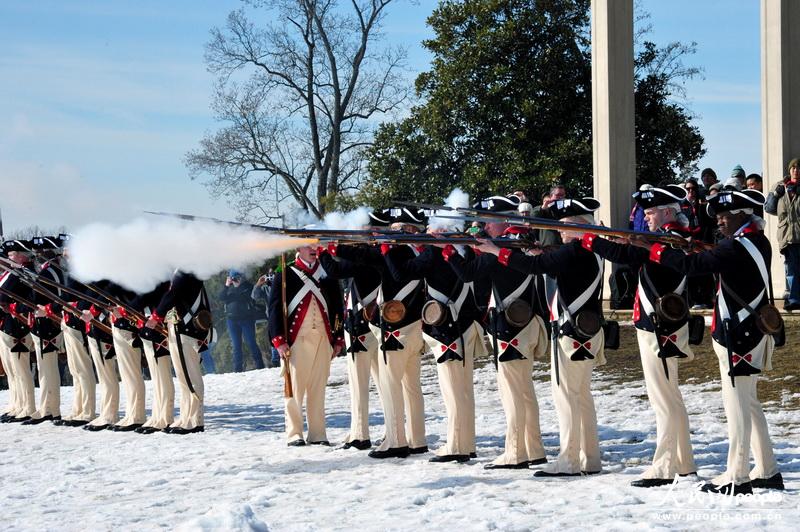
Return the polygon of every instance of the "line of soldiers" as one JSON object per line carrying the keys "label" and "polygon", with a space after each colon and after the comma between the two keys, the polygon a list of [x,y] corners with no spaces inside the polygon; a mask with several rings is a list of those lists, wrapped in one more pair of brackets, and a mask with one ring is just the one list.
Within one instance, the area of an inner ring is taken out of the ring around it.
{"label": "line of soldiers", "polygon": [[[711,250],[691,254],[640,238],[612,241],[580,230],[560,230],[563,245],[547,250],[502,246],[502,239],[524,239],[531,229],[523,224],[489,223],[484,230],[493,238],[473,247],[448,245],[334,245],[299,248],[296,261],[276,276],[270,304],[270,334],[294,385],[294,395],[285,399],[287,445],[328,444],[324,413],[325,387],[332,358],[343,352],[347,360],[352,410],[351,427],[343,447],[367,450],[373,459],[402,458],[427,451],[419,361],[424,350],[433,354],[447,415],[447,435],[430,462],[466,462],[476,455],[473,362],[491,346],[497,370],[498,387],[507,422],[504,452],[485,467],[524,470],[542,464],[535,477],[567,477],[599,473],[602,466],[594,402],[590,390],[592,369],[604,363],[605,330],[601,304],[604,260],[635,266],[639,280],[633,317],[649,399],[656,415],[657,439],[652,465],[632,485],[645,488],[670,484],[679,476],[696,475],[687,414],[678,384],[678,359],[692,359],[686,291],[687,276],[714,273],[719,281],[711,333],[718,358],[730,444],[726,472],[702,486],[704,491],[729,494],[750,493],[753,487],[784,489],[756,388],[757,374],[769,369],[774,340],[770,326],[770,245],[763,233],[763,221],[752,212],[765,201],[761,192],[725,190],[709,201],[709,212],[726,238]],[[689,236],[688,223],[679,213],[687,192],[680,186],[646,187],[633,194],[653,232]],[[548,462],[542,442],[537,399],[531,377],[534,358],[547,352],[549,337],[552,392],[559,422],[560,448],[557,459]],[[425,230],[425,213],[408,207],[372,212],[370,228],[415,233]],[[552,218],[568,223],[593,224],[599,202],[593,198],[561,198],[550,207]],[[384,413],[385,431],[381,444],[372,449],[368,423],[368,390],[370,377],[376,385]],[[517,213],[521,202],[519,195],[489,197],[475,206],[497,213]],[[302,409],[305,402],[308,431],[304,437]],[[342,279],[347,279],[344,296],[339,288]],[[748,466],[752,450],[756,468]]]}
{"label": "line of soldiers", "polygon": [[[39,424],[48,421],[61,426],[81,427],[89,431],[109,430],[147,434],[161,431],[173,434],[186,434],[204,431],[203,404],[204,389],[199,354],[206,349],[212,333],[209,302],[202,282],[193,275],[180,271],[148,293],[137,294],[109,281],[81,283],[69,275],[66,235],[55,237],[37,237],[32,240],[11,240],[3,243],[0,265],[0,357],[9,384],[9,403],[0,419],[5,423]],[[70,414],[62,416],[58,356],[65,353],[73,384],[73,403]],[[153,383],[152,415],[146,416],[142,360],[143,354]],[[35,402],[31,355],[36,357],[40,394],[38,409]],[[180,392],[180,413],[174,417],[175,388],[173,382],[173,368],[178,379]],[[119,419],[120,381],[125,389],[126,401],[123,418]],[[97,383],[100,387],[98,412],[97,403]]]}

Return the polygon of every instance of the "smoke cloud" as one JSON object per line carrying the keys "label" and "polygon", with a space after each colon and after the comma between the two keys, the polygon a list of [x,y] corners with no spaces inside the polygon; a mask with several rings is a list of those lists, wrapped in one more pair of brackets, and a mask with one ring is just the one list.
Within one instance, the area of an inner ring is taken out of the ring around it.
{"label": "smoke cloud", "polygon": [[[429,228],[436,229],[463,229],[463,222],[449,218],[441,218],[438,216],[457,216],[459,213],[452,211],[440,210],[435,212],[433,216],[429,219],[428,224]],[[445,201],[445,205],[454,209],[461,208],[466,208],[470,206],[468,194],[456,187],[448,196]]]}
{"label": "smoke cloud", "polygon": [[70,273],[80,280],[87,282],[107,279],[138,292],[150,291],[159,283],[170,278],[175,269],[191,272],[203,280],[227,268],[244,268],[298,247],[317,241],[271,234],[249,228],[242,228],[202,221],[191,222],[167,219],[149,220],[140,218],[121,226],[102,224],[90,224],[73,233],[68,245]]}

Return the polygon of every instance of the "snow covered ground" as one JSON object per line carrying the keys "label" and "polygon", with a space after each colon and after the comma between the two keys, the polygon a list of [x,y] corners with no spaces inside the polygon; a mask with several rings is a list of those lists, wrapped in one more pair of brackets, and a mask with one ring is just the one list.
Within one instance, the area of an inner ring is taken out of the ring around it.
{"label": "snow covered ground", "polygon": [[[743,499],[700,495],[694,481],[686,480],[674,487],[645,490],[628,486],[649,462],[654,449],[655,425],[642,382],[622,383],[601,371],[595,371],[594,388],[605,474],[571,479],[533,479],[533,471],[486,471],[482,467],[502,450],[504,418],[496,388],[495,371],[491,365],[475,370],[478,459],[464,464],[428,464],[430,454],[382,461],[368,458],[366,452],[313,446],[288,448],[283,438],[282,383],[275,369],[206,377],[206,433],[186,436],[99,432],[47,425],[0,424],[0,529],[5,530],[318,530],[421,530],[638,529],[769,528],[773,530],[797,530],[800,517],[800,411],[784,411],[779,404],[767,404],[767,416],[787,488],[784,493],[756,490],[756,496]],[[711,478],[723,469],[728,448],[718,381],[683,385],[693,434],[693,444],[701,478]],[[331,441],[340,445],[349,425],[349,401],[344,360],[335,360],[328,389],[327,419]],[[436,448],[445,432],[444,410],[433,367],[426,356],[423,372],[429,446]],[[537,362],[535,375],[545,444],[550,458],[556,456],[558,445],[557,423],[543,362]],[[372,440],[381,437],[383,418],[373,393]],[[63,405],[71,405],[71,388],[62,389]],[[2,391],[0,404],[7,404],[7,391]]]}

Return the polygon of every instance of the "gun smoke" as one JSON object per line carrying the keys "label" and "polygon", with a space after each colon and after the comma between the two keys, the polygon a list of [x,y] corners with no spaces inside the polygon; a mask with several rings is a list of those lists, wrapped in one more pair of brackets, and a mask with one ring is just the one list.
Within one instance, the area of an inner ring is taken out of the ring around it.
{"label": "gun smoke", "polygon": [[168,280],[176,269],[190,272],[202,279],[206,279],[222,270],[230,268],[244,268],[308,243],[317,241],[271,234],[253,229],[236,227],[204,221],[158,220],[137,219],[122,226],[114,226],[107,224],[91,224],[74,232],[68,246],[70,273],[79,280],[87,282],[107,279],[138,292],[147,292],[164,280]]}

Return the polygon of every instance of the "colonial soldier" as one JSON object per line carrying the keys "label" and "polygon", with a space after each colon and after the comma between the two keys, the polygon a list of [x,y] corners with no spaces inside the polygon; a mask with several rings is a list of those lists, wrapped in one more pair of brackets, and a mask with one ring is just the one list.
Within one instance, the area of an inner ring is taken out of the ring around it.
{"label": "colonial soldier", "polygon": [[447,441],[436,453],[430,462],[467,462],[475,453],[475,413],[473,379],[474,357],[486,354],[482,331],[477,322],[479,316],[471,282],[463,282],[447,265],[441,248],[428,246],[418,255],[403,261],[389,255],[389,251],[384,244],[384,252],[388,268],[397,282],[408,282],[416,279],[425,280],[426,301],[422,311],[423,337],[428,347],[432,351],[437,364],[437,373],[447,413]]}
{"label": "colonial soldier", "polygon": [[[542,318],[533,311],[537,304],[536,276],[507,269],[499,263],[493,254],[482,254],[467,260],[452,245],[444,247],[442,254],[462,281],[471,282],[484,278],[491,280],[491,296],[489,302],[489,311],[484,320],[484,326],[491,339],[497,370],[498,387],[506,417],[507,425],[504,453],[487,465],[485,469],[526,469],[531,465],[543,464],[547,461],[540,430],[538,404],[531,375],[535,357],[541,357],[547,348],[547,333]],[[486,208],[499,213],[515,213],[518,196],[488,198]],[[525,226],[508,226],[504,232],[504,238],[513,239],[524,237],[530,232]]]}
{"label": "colonial soldier", "polygon": [[[138,333],[141,340],[152,384],[152,399],[151,416],[145,421],[141,427],[134,429],[136,433],[147,434],[162,431],[171,425],[174,420],[174,405],[175,393],[172,372],[172,365],[167,335],[162,328],[155,329],[143,326],[137,322]],[[139,310],[146,319],[151,318],[154,310],[169,289],[170,284],[168,281],[160,284],[153,290],[139,296],[132,304],[133,308]]]}
{"label": "colonial soldier", "polygon": [[[7,293],[0,294],[0,306],[4,314],[0,331],[0,350],[3,354],[3,365],[6,369],[12,402],[2,421],[7,422],[25,422],[36,412],[34,383],[30,355],[34,349],[30,331],[33,310],[18,302],[14,295],[18,295],[28,301],[32,300],[32,291],[20,279],[19,275],[8,269],[0,275],[0,288]],[[32,242],[24,240],[11,240],[3,243],[3,249],[7,254],[12,269],[19,268],[33,271],[33,264],[31,258]]]}
{"label": "colonial soldier", "polygon": [[[603,270],[603,258],[581,247],[581,233],[561,230],[561,239],[565,244],[551,252],[530,256],[507,248],[501,249],[490,242],[483,243],[478,249],[498,256],[499,263],[526,274],[542,273],[555,278],[556,291],[549,295],[551,327],[551,386],[560,427],[560,450],[558,458],[534,476],[574,476],[597,473],[601,470],[601,459],[594,402],[590,390],[590,380],[593,367],[605,363],[600,295]],[[569,199],[558,199],[550,205],[550,211],[557,220],[576,223],[593,223],[592,213],[600,206],[595,198]]]}
{"label": "colonial soldier", "polygon": [[[708,213],[717,218],[718,226],[724,237],[713,250],[688,255],[660,244],[636,243],[649,250],[649,260],[689,275],[717,273],[718,283],[712,326],[712,343],[719,360],[723,401],[728,423],[729,447],[726,471],[702,487],[703,491],[726,494],[752,494],[752,487],[783,489],[783,481],[775,460],[764,413],[756,392],[757,374],[770,369],[774,342],[770,333],[776,329],[774,308],[770,306],[770,276],[771,246],[763,231],[763,220],[753,215],[753,209],[764,204],[764,195],[756,190],[724,190],[709,200]],[[749,471],[750,450],[754,455],[755,467]]]}
{"label": "colonial soldier", "polygon": [[[111,330],[106,324],[110,323],[108,307],[101,307],[85,300],[78,303],[78,308],[82,310],[82,319],[86,323],[87,333],[86,341],[92,358],[101,389],[98,417],[94,419],[84,426],[84,430],[97,431],[109,429],[116,424],[119,419],[119,398],[120,394],[116,355]],[[102,287],[111,285],[108,281],[102,280],[95,284]]]}
{"label": "colonial soldier", "polygon": [[158,324],[166,324],[168,331],[168,342],[171,358],[178,380],[181,392],[179,418],[166,428],[162,432],[182,435],[204,431],[204,387],[201,364],[201,353],[207,350],[209,342],[213,340],[213,329],[209,301],[202,281],[190,273],[176,270],[171,280],[170,286],[144,326],[152,329]]}
{"label": "colonial soldier", "polygon": [[343,447],[364,450],[371,448],[369,432],[369,387],[370,375],[375,383],[380,396],[378,341],[370,329],[370,324],[365,315],[365,309],[373,307],[377,299],[381,281],[380,274],[374,268],[341,259],[335,261],[336,246],[330,245],[327,249],[321,248],[319,258],[322,267],[332,279],[349,279],[345,295],[345,312],[343,326],[345,332],[347,368],[351,402],[351,425]]}
{"label": "colonial soldier", "polygon": [[[87,424],[96,417],[96,381],[91,357],[88,346],[88,339],[85,322],[68,311],[62,309],[62,320],[61,327],[69,370],[73,381],[73,404],[70,414],[53,423],[57,425],[72,426],[82,426]],[[52,263],[48,268],[60,271],[60,276],[67,287],[78,293],[85,291],[86,287],[72,279],[68,273],[68,250],[64,249],[62,258],[58,265]],[[72,307],[77,309],[81,299],[73,294],[64,292],[64,299]]]}
{"label": "colonial soldier", "polygon": [[[56,315],[60,315],[61,306],[37,293],[32,295],[37,305],[35,313],[34,325],[31,330],[33,342],[36,353],[40,392],[39,408],[25,424],[38,424],[43,422],[61,419],[60,404],[60,377],[58,358],[64,351],[63,335]],[[60,237],[35,237],[32,242],[35,250],[48,260],[42,263],[39,269],[39,275],[59,284],[64,285],[63,271],[58,267],[60,256],[59,252],[64,242]],[[59,288],[47,288],[59,296],[63,295]]]}
{"label": "colonial soldier", "polygon": [[133,431],[142,426],[146,420],[145,401],[145,387],[142,371],[142,341],[139,336],[137,322],[131,311],[135,314],[140,310],[132,306],[139,296],[135,293],[115,283],[111,283],[106,286],[104,291],[114,298],[118,304],[113,305],[110,316],[114,349],[116,355],[121,382],[126,395],[125,414],[121,420],[113,426],[110,430],[124,432]]}
{"label": "colonial soldier", "polygon": [[[341,331],[342,315],[342,295],[338,283],[328,276],[325,269],[318,260],[316,247],[305,246],[298,249],[297,259],[282,272],[275,276],[275,286],[272,291],[269,306],[270,335],[273,343],[287,367],[292,382],[293,396],[285,398],[286,437],[289,446],[298,446],[306,444],[329,445],[325,424],[325,394],[331,361],[345,347]],[[303,403],[307,399],[306,415],[308,427],[307,439],[303,439]],[[280,283],[285,283],[285,303],[283,293]]]}
{"label": "colonial soldier", "polygon": [[[613,262],[629,265],[638,272],[638,284],[634,305],[633,314],[648,397],[656,415],[657,443],[652,465],[632,485],[638,487],[650,487],[671,484],[676,476],[696,473],[690,438],[688,416],[678,384],[678,359],[692,360],[694,356],[689,343],[687,289],[686,274],[648,260],[648,252],[642,248],[610,242],[585,233],[582,242],[585,248]],[[643,210],[649,229],[656,233],[671,233],[685,238],[691,235],[687,219],[681,215],[681,203],[686,197],[686,190],[677,184],[658,188],[647,186],[633,194],[635,201]]]}
{"label": "colonial soldier", "polygon": [[[378,341],[379,379],[385,419],[385,437],[380,446],[369,453],[370,457],[377,459],[404,458],[412,454],[422,454],[428,451],[425,433],[424,404],[420,378],[420,362],[425,343],[422,336],[421,311],[424,300],[422,293],[422,283],[418,280],[396,282],[391,274],[379,248],[359,246],[340,246],[337,250],[337,255],[342,258],[374,267],[380,273],[381,281],[375,305],[370,307],[370,329]],[[395,230],[417,234],[424,225],[426,219],[421,212],[408,209],[387,209],[371,215],[373,225],[389,225]],[[401,261],[414,257],[420,252],[415,246],[404,245],[387,248],[389,256]]]}

